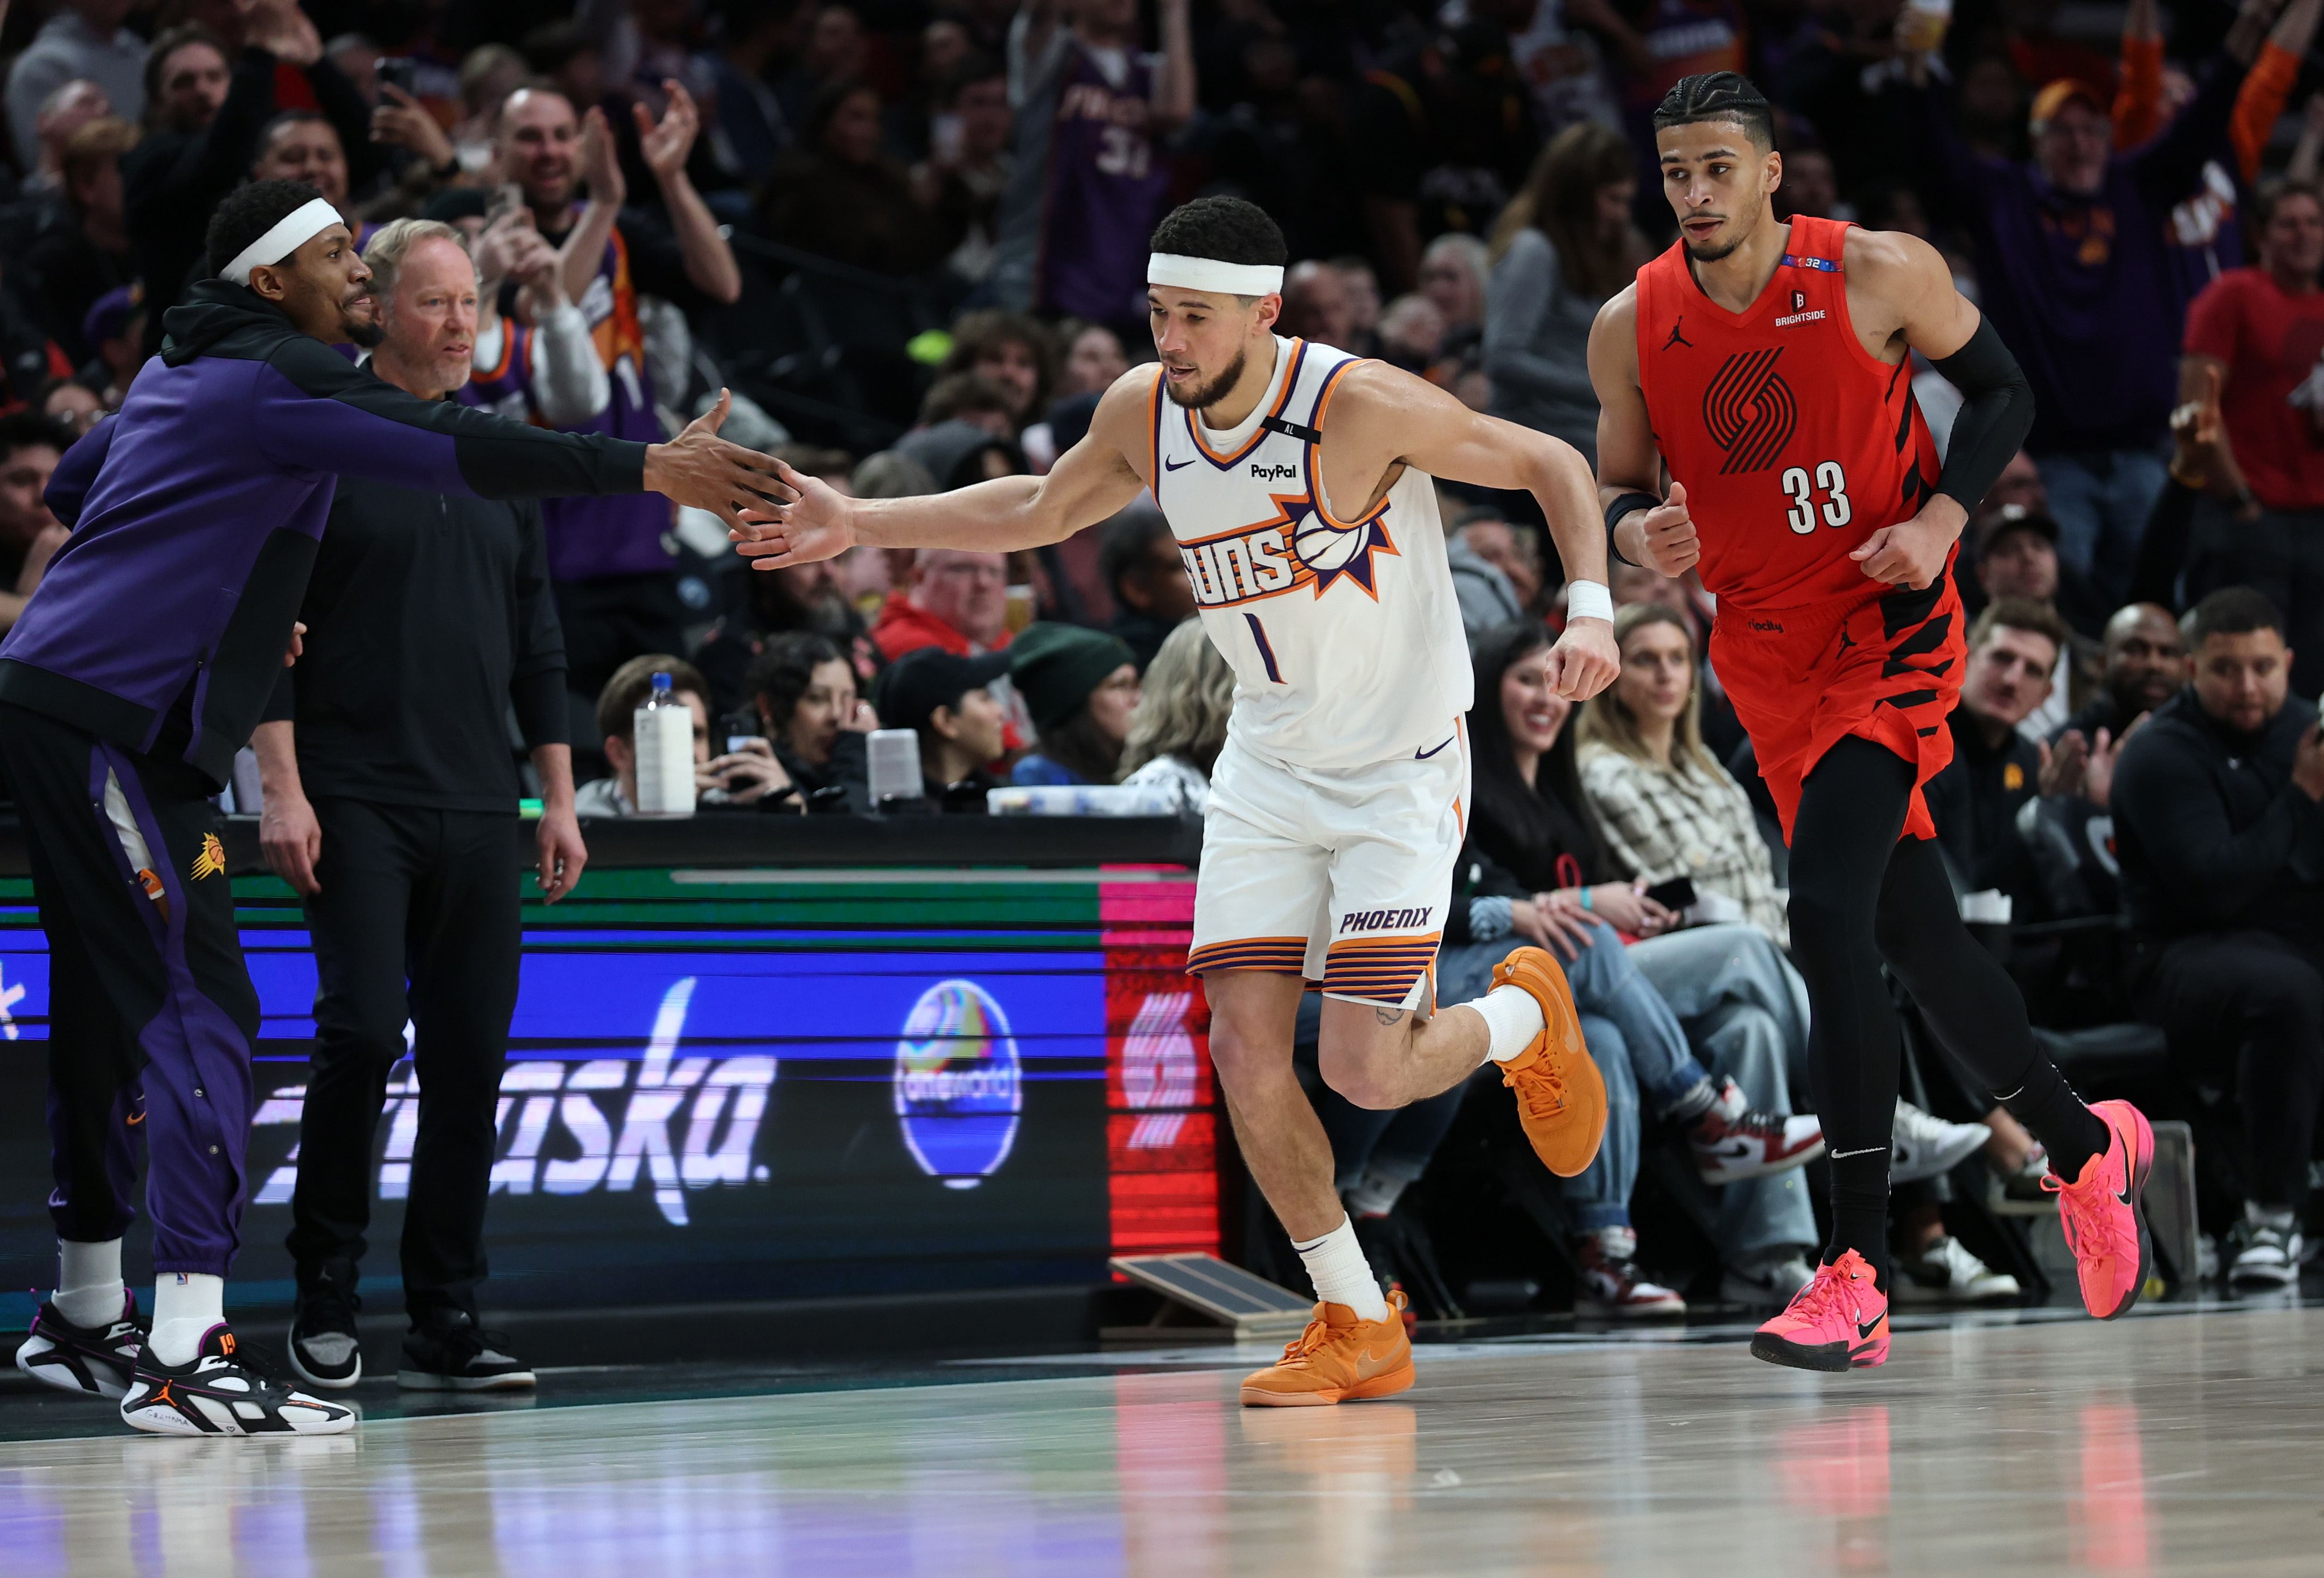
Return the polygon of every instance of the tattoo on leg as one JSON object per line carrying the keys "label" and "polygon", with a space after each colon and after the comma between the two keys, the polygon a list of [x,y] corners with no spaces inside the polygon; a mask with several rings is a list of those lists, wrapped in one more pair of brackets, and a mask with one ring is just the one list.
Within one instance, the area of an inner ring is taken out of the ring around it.
{"label": "tattoo on leg", "polygon": [[1376,1018],[1379,1023],[1384,1026],[1391,1026],[1399,1023],[1404,1016],[1404,1010],[1378,1007],[1376,1010]]}

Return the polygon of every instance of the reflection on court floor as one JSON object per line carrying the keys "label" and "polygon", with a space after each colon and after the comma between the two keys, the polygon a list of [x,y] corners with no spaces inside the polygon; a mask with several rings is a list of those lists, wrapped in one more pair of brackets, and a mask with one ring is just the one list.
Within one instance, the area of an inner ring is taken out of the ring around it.
{"label": "reflection on court floor", "polygon": [[158,1440],[112,1434],[0,1447],[0,1567],[11,1573],[576,1578],[651,1573],[1193,1575],[1317,1573],[2313,1573],[2324,1564],[2315,1469],[2324,1453],[2324,1311],[2287,1305],[2095,1323],[1961,1324],[1901,1335],[1885,1370],[1829,1378],[1755,1365],[1734,1343],[1476,1344],[1420,1351],[1420,1385],[1397,1400],[1332,1409],[1242,1410],[1230,1369],[1199,1368],[374,1419],[354,1436],[300,1442]]}

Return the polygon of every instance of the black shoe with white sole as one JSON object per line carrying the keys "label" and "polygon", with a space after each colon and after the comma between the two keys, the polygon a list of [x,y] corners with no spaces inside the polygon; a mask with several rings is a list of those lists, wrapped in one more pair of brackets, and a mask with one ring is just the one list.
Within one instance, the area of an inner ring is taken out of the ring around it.
{"label": "black shoe with white sole", "polygon": [[138,1430],[157,1434],[186,1435],[328,1435],[351,1431],[358,1418],[353,1408],[292,1389],[272,1377],[254,1356],[243,1350],[230,1328],[222,1323],[206,1332],[193,1361],[181,1366],[162,1365],[148,1347],[141,1351],[130,1388],[119,1406],[124,1421]]}
{"label": "black shoe with white sole", "polygon": [[530,1366],[507,1352],[504,1341],[477,1325],[464,1311],[455,1311],[408,1333],[403,1340],[403,1359],[397,1378],[399,1387],[407,1390],[476,1392],[529,1389],[537,1384]]}
{"label": "black shoe with white sole", "polygon": [[42,1301],[27,1334],[16,1350],[15,1363],[25,1374],[52,1388],[86,1396],[116,1400],[125,1394],[143,1339],[134,1294],[125,1294],[121,1318],[103,1325],[82,1327],[65,1318],[51,1301]]}
{"label": "black shoe with white sole", "polygon": [[2246,1288],[2283,1287],[2297,1285],[2304,1245],[2296,1218],[2290,1213],[2264,1213],[2247,1210],[2246,1219],[2235,1224],[2228,1236],[2226,1256],[2229,1262],[2227,1278],[2232,1287]]}
{"label": "black shoe with white sole", "polygon": [[300,1291],[288,1343],[290,1365],[297,1378],[309,1386],[333,1390],[352,1389],[362,1378],[362,1358],[355,1318],[361,1302],[352,1291],[352,1273],[343,1279],[327,1276]]}

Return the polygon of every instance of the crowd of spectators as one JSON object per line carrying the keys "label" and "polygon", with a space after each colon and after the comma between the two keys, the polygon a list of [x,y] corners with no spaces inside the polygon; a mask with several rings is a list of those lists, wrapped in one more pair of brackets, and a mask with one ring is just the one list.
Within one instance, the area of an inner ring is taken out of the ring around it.
{"label": "crowd of spectators", "polygon": [[[2040,414],[2026,448],[1970,520],[1954,572],[1976,614],[1951,766],[1929,792],[1961,892],[2003,902],[2015,925],[2114,928],[2119,958],[2069,992],[2058,948],[2017,953],[2036,1019],[2060,1032],[2131,1017],[2161,1026],[2190,1101],[2227,1103],[2245,1132],[2206,1223],[2233,1232],[2231,1271],[2264,1281],[2296,1261],[2324,1064],[2324,753],[2312,727],[2324,658],[2324,96],[2294,113],[2324,0],[2106,9],[1959,0],[1948,26],[1897,0],[1379,0],[1338,7],[1298,0],[506,0],[475,6],[340,0],[17,0],[0,30],[9,139],[0,167],[0,628],[13,621],[63,536],[40,495],[62,451],[122,399],[199,263],[210,209],[246,179],[309,180],[366,239],[399,217],[446,222],[473,248],[486,309],[466,400],[549,426],[660,438],[734,389],[730,433],[852,494],[899,497],[1046,469],[1086,431],[1100,392],[1146,355],[1145,238],[1172,202],[1231,191],[1267,207],[1292,242],[1282,328],[1398,364],[1492,413],[1594,449],[1596,410],[1582,352],[1595,312],[1671,235],[1646,117],[1680,76],[1722,68],[1750,73],[1777,106],[1780,210],[1911,231],[1936,244],[2029,374]],[[694,716],[703,808],[770,816],[871,808],[864,738],[875,726],[914,730],[935,804],[975,812],[999,784],[1142,784],[1200,809],[1232,683],[1200,632],[1171,530],[1148,499],[1064,545],[1011,555],[858,549],[830,563],[752,573],[712,518],[646,496],[549,501],[543,519],[586,815],[635,810],[632,713],[661,671]],[[1441,495],[1460,607],[1480,654],[1474,736],[1514,753],[1479,767],[1478,823],[1447,951],[1552,940],[1573,961],[1627,1068],[1628,1124],[1788,1121],[1806,1030],[1785,930],[1784,846],[1703,642],[1711,604],[1700,585],[1618,568],[1623,679],[1582,713],[1504,690],[1560,618],[1563,577],[1530,498],[1449,488]],[[1729,1184],[1720,1249],[1729,1294],[1777,1304],[1813,1236],[1796,1178]],[[1667,1310],[1628,1231],[1635,1134],[1571,1195],[1589,1296],[1617,1314]],[[2041,1155],[1999,1108],[1975,1098],[1947,1120],[1913,1110],[1900,1125],[1899,1174],[1982,1151],[2003,1192],[2031,1192]],[[1342,1181],[1376,1218],[1427,1162],[1431,1119],[1390,1130],[1349,1121]],[[1994,1297],[2006,1285],[1912,1204],[1898,1224],[1908,1279],[1938,1297]],[[1941,443],[1958,397],[1917,362],[1913,386]]]}

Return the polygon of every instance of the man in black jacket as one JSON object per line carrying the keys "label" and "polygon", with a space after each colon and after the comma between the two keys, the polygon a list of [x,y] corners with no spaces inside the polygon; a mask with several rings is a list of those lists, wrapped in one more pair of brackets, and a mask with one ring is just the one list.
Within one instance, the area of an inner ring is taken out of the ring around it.
{"label": "man in black jacket", "polygon": [[2253,589],[2231,586],[2207,595],[2184,621],[2191,680],[2126,745],[2112,787],[2123,890],[2139,945],[2140,1012],[2167,1031],[2174,1056],[2198,1082],[2237,1089],[2250,1157],[2245,1218],[2233,1233],[2229,1278],[2238,1284],[2282,1286],[2296,1281],[2313,1131],[2324,1087],[2324,750],[2314,706],[2288,695],[2291,658],[2278,610]]}
{"label": "man in black jacket", "polygon": [[[304,898],[318,962],[317,1037],[303,1112],[290,1248],[300,1293],[289,1350],[292,1368],[307,1383],[337,1390],[360,1380],[355,1290],[370,1212],[372,1140],[409,1017],[422,1097],[401,1250],[410,1331],[398,1380],[409,1389],[497,1389],[530,1385],[531,1372],[480,1332],[475,1287],[486,1275],[481,1236],[497,1130],[495,1109],[519,976],[519,891],[511,868],[519,786],[503,718],[512,709],[540,778],[539,882],[551,903],[572,887],[586,858],[576,817],[564,697],[565,664],[537,502],[458,498],[423,489],[351,478],[337,490],[300,613],[311,636],[254,737],[263,782],[262,846],[270,865]],[[369,365],[377,376],[423,400],[440,401],[468,380],[479,313],[476,271],[453,228],[409,218],[387,226],[366,246],[383,336]]]}
{"label": "man in black jacket", "polygon": [[2013,898],[2018,920],[2034,919],[2043,902],[2029,846],[2017,830],[2019,811],[2043,788],[2044,755],[2017,727],[2051,695],[2057,658],[2069,637],[2066,623],[2048,607],[2023,597],[2002,597],[1988,604],[1970,629],[1960,705],[1947,720],[1954,739],[1954,760],[1928,783],[1925,791],[1941,844],[1956,876],[1969,892],[1997,889]]}
{"label": "man in black jacket", "polygon": [[2154,711],[2177,694],[2185,683],[2186,652],[2178,623],[2168,610],[2153,603],[2131,603],[2116,611],[2106,622],[2101,655],[2102,670],[2100,688],[2050,739],[2054,749],[2069,732],[2080,734],[2084,745],[2096,746],[2102,730],[2117,744],[2140,717]]}

